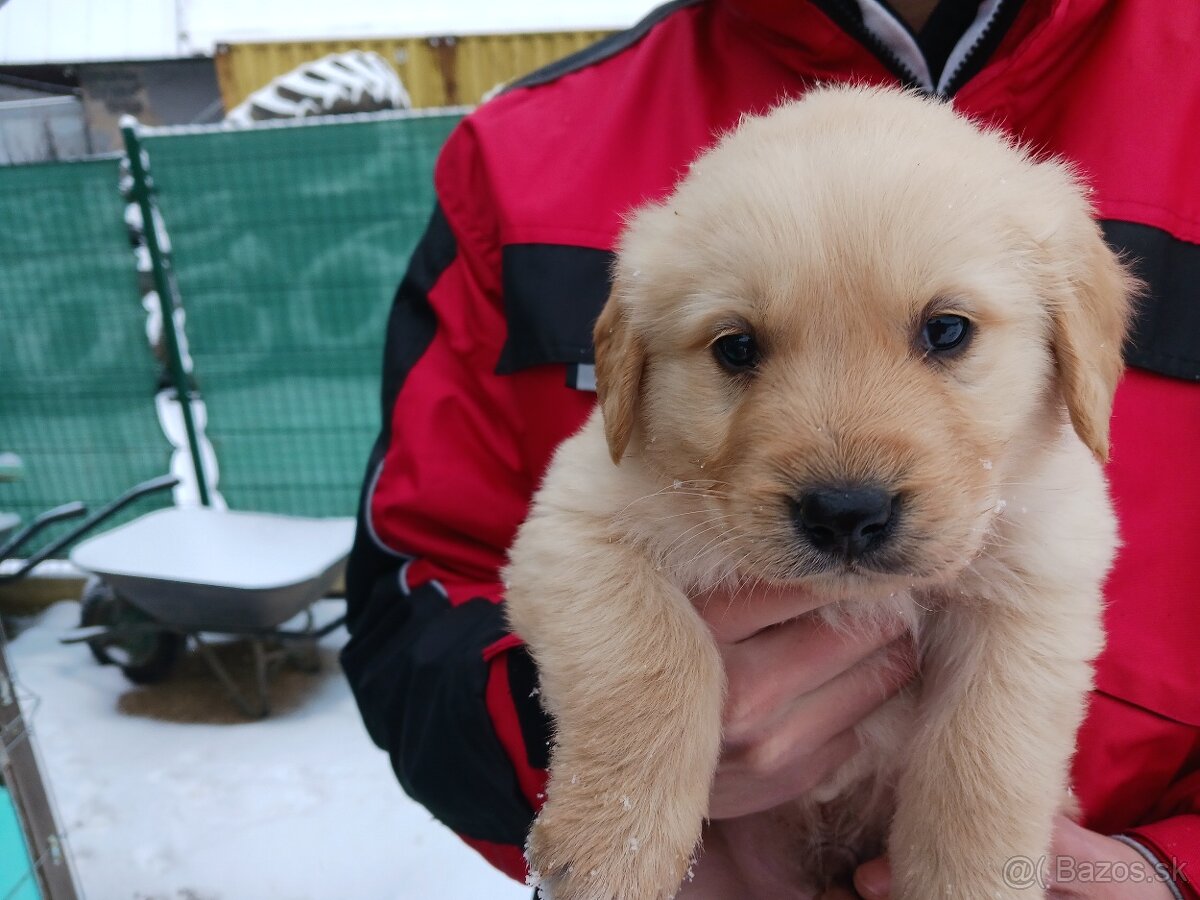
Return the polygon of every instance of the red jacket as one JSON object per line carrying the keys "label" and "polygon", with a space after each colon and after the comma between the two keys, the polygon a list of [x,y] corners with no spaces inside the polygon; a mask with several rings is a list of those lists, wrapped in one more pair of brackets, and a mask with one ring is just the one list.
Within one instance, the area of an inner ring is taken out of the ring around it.
{"label": "red jacket", "polygon": [[[745,111],[761,111],[819,80],[914,81],[914,73],[863,27],[850,0],[685,0],[662,8],[640,26],[524,80],[468,117],[449,139],[435,170],[438,206],[396,297],[385,358],[382,431],[368,468],[359,534],[347,577],[352,632],[342,659],[373,739],[389,751],[404,788],[508,874],[524,877],[521,848],[544,781],[548,724],[537,705],[533,664],[503,623],[498,569],[555,446],[583,422],[592,408],[590,327],[607,294],[608,264],[624,212],[667,191],[692,159]],[[947,87],[958,109],[1076,163],[1089,182],[1110,243],[1130,256],[1149,285],[1114,410],[1111,480],[1125,544],[1108,587],[1109,637],[1075,765],[1075,784],[1089,828],[1127,833],[1176,869],[1181,890],[1194,899],[1200,871],[1200,597],[1200,317],[1200,5],[1186,0],[1031,0],[1005,4]]]}

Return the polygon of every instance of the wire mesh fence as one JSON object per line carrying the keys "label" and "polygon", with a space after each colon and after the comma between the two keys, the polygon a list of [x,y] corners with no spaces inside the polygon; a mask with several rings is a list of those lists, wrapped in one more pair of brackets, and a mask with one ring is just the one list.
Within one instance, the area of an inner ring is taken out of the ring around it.
{"label": "wire mesh fence", "polygon": [[[148,130],[144,137],[184,309],[193,376],[207,407],[207,432],[220,466],[219,489],[230,507],[306,515],[352,515],[367,452],[378,426],[378,383],[381,348],[390,300],[432,207],[432,166],[460,111],[433,114],[388,115],[241,131],[213,129]],[[154,395],[162,387],[160,369],[147,340],[147,321],[118,189],[118,159],[0,169],[0,330],[0,451],[17,452],[25,465],[20,480],[0,485],[0,508],[28,515],[70,498],[99,504],[135,482],[166,471],[171,448],[156,415]]]}
{"label": "wire mesh fence", "polygon": [[155,388],[156,364],[146,349],[145,326],[123,219],[124,204],[117,190],[118,160],[103,160],[0,168],[0,377],[0,452],[16,453],[22,464],[19,478],[0,484],[0,509],[13,510],[24,517],[75,498],[96,506],[135,482],[162,472],[169,446],[158,427],[150,403]]}

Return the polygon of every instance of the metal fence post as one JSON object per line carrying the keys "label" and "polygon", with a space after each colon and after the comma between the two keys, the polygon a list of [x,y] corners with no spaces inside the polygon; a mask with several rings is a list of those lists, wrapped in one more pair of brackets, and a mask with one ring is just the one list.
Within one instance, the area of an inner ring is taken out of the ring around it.
{"label": "metal fence post", "polygon": [[201,505],[211,506],[211,501],[191,404],[192,392],[183,363],[179,339],[175,326],[174,310],[180,306],[177,287],[170,263],[161,246],[159,228],[159,215],[153,199],[153,184],[149,170],[149,157],[142,148],[137,132],[138,122],[131,116],[124,116],[120,123],[133,184],[131,193],[141,212],[143,232],[151,262],[155,288],[158,298],[170,372],[183,417]]}

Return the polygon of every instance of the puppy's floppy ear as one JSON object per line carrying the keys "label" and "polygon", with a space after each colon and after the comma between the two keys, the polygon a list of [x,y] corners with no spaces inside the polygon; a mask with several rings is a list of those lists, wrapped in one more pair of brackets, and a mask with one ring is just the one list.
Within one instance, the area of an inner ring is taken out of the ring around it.
{"label": "puppy's floppy ear", "polygon": [[624,307],[622,283],[619,276],[594,328],[595,367],[597,394],[604,421],[606,440],[614,464],[619,464],[630,439],[635,421],[645,358],[644,345],[630,324]]}
{"label": "puppy's floppy ear", "polygon": [[1109,453],[1109,423],[1115,390],[1123,369],[1122,351],[1131,314],[1133,298],[1140,285],[1108,247],[1095,223],[1089,221],[1086,227],[1076,228],[1067,240],[1060,242],[1055,252],[1069,254],[1059,262],[1071,268],[1052,303],[1052,345],[1058,371],[1061,391],[1076,433],[1100,462],[1107,461]]}

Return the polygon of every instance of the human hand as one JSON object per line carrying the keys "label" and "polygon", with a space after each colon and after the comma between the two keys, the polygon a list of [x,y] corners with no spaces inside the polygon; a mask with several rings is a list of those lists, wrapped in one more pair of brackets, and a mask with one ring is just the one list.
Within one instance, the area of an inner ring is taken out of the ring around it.
{"label": "human hand", "polygon": [[753,585],[737,592],[714,591],[693,601],[715,636],[729,682],[724,713],[724,742],[710,800],[710,818],[716,820],[737,818],[778,806],[816,787],[858,749],[853,727],[913,678],[915,665],[911,642],[898,623],[883,631],[835,631],[810,614],[820,601],[802,588]]}
{"label": "human hand", "polygon": [[[1045,867],[1048,900],[1171,900],[1172,894],[1168,886],[1154,876],[1151,866],[1140,853],[1122,842],[1086,829],[1061,815],[1057,821],[1048,863]],[[864,900],[888,900],[891,878],[886,859],[880,858],[860,866],[855,876],[855,888]],[[826,894],[826,900],[850,900],[854,895],[844,892]]]}

